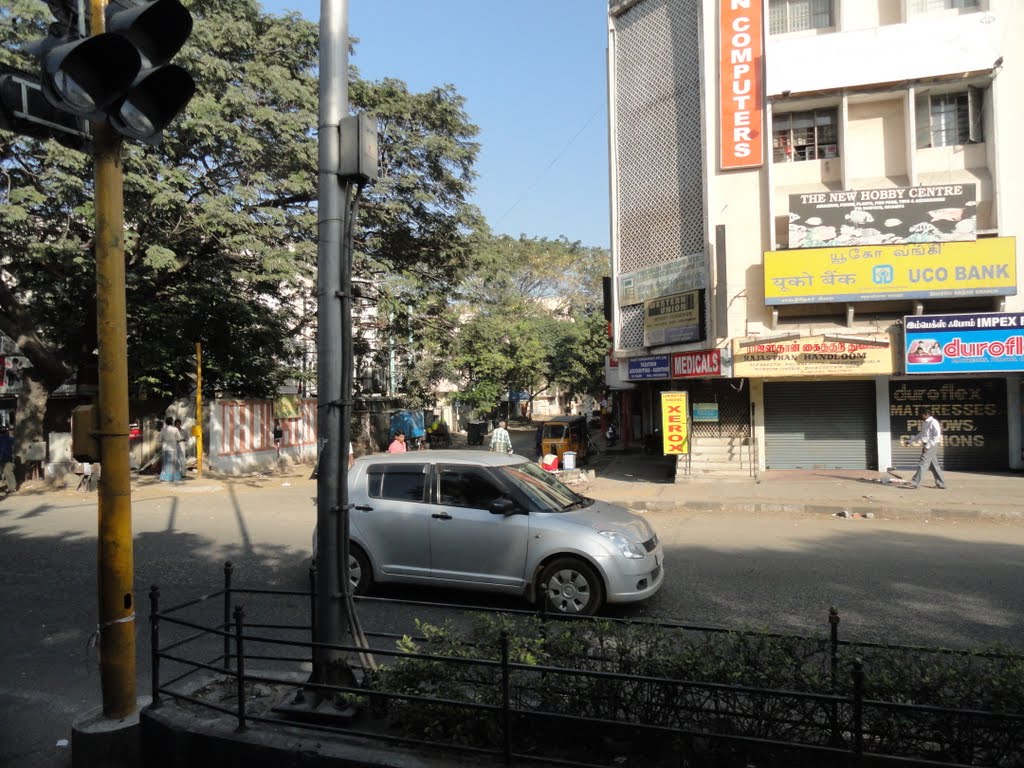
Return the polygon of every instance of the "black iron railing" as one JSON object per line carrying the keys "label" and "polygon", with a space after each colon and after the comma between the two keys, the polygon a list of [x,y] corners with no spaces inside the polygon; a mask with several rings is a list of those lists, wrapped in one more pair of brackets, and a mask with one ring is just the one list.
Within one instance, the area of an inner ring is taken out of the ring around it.
{"label": "black iron railing", "polygon": [[[951,656],[1022,668],[1024,658],[1011,652],[982,653],[840,640],[838,610],[830,609],[827,639],[652,621],[599,618],[600,627],[643,625],[654,630],[749,639],[755,649],[768,638],[789,642],[804,656],[795,663],[821,667],[825,681],[820,690],[794,690],[675,677],[623,666],[624,654],[614,647],[590,648],[573,667],[549,665],[512,657],[509,630],[504,628],[493,643],[423,653],[431,638],[400,632],[366,632],[383,671],[375,675],[366,669],[360,685],[331,685],[296,677],[309,670],[316,648],[329,648],[356,656],[366,648],[318,644],[309,637],[315,623],[314,573],[310,574],[310,591],[242,589],[232,585],[233,568],[224,566],[224,589],[162,610],[158,587],[151,588],[152,707],[159,710],[166,697],[233,717],[236,729],[289,726],[392,743],[436,747],[500,759],[509,765],[536,762],[581,768],[607,765],[601,751],[633,751],[651,744],[669,745],[673,757],[646,756],[643,765],[678,765],[686,751],[731,748],[777,760],[783,754],[790,765],[1018,766],[1024,763],[1024,714],[955,706],[936,706],[870,697],[883,683],[870,684],[870,670],[861,659],[896,654],[911,659]],[[287,671],[298,693],[360,701],[370,716],[342,724],[294,720],[268,710],[253,711],[246,693],[258,684],[282,686]],[[365,597],[363,602],[455,612],[492,613],[541,621],[539,632],[548,637],[565,617],[537,613]],[[311,624],[263,621],[238,600],[244,597],[254,609],[269,600],[310,601]],[[186,683],[201,673],[234,683],[234,700],[197,695]],[[622,742],[616,747],[566,750],[557,735],[567,727],[593,735],[596,744]],[[434,725],[416,730],[398,730],[381,715],[390,713],[414,727],[420,721]],[[451,733],[472,720],[483,724],[481,737]],[[270,663],[274,673],[256,671],[255,663]],[[423,671],[428,679],[448,684],[421,686]],[[163,628],[174,628],[174,640],[160,636]],[[220,616],[206,609],[221,600]],[[192,618],[183,615],[190,610],[209,615]]]}

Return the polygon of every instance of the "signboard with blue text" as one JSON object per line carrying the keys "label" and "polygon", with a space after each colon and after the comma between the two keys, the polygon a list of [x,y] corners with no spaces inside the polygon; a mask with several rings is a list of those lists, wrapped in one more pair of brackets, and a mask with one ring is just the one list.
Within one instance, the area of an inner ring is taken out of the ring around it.
{"label": "signboard with blue text", "polygon": [[765,305],[899,300],[921,298],[956,298],[978,296],[1013,295],[1017,293],[1015,237],[982,238],[974,242],[941,242],[898,245],[846,246],[768,251],[763,254]]}
{"label": "signboard with blue text", "polygon": [[906,316],[904,320],[906,373],[911,374],[969,373],[990,372],[1024,372],[1024,313],[980,313],[975,314]]}
{"label": "signboard with blue text", "polygon": [[656,355],[654,356],[632,358],[628,359],[628,380],[663,379],[670,379],[670,372],[669,355]]}

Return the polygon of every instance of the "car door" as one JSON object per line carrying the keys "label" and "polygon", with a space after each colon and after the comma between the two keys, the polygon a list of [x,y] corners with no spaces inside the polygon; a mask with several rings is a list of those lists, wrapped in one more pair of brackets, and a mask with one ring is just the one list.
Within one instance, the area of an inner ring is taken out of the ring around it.
{"label": "car door", "polygon": [[436,478],[436,498],[430,524],[431,573],[433,578],[453,582],[521,590],[525,582],[525,567],[529,530],[529,517],[523,509],[509,515],[492,513],[489,508],[491,501],[509,497],[494,475],[484,467],[438,463]]}
{"label": "car door", "polygon": [[429,529],[431,508],[426,504],[428,463],[404,463],[374,462],[367,467],[357,493],[353,493],[350,521],[365,544],[369,555],[381,572],[387,576],[414,577],[426,580],[430,577]]}

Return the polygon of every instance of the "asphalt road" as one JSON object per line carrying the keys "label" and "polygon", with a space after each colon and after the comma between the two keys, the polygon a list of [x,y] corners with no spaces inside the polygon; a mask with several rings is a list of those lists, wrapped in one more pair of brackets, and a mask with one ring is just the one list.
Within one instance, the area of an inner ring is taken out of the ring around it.
{"label": "asphalt road", "polygon": [[[841,635],[851,639],[968,647],[999,640],[1023,648],[1024,524],[1003,522],[844,520],[829,517],[685,512],[648,513],[666,546],[666,586],[645,605],[610,610],[611,615],[653,617],[695,624],[826,633],[828,606],[837,605],[842,616]],[[96,624],[96,496],[68,493],[16,494],[0,502],[0,554],[2,558],[4,631],[0,637],[0,765],[16,768],[70,765],[70,748],[58,743],[69,738],[71,721],[102,703],[96,653],[88,644]],[[307,585],[315,488],[302,474],[216,487],[187,483],[172,493],[155,490],[133,501],[140,694],[148,692],[147,593],[150,584],[160,584],[164,606],[220,588],[224,561],[235,563],[236,585],[301,589]],[[411,632],[414,612],[368,603],[360,612],[366,628]],[[389,589],[379,595],[524,608],[522,602],[463,593]],[[275,618],[296,622],[305,616],[306,602],[297,598],[281,601]]]}

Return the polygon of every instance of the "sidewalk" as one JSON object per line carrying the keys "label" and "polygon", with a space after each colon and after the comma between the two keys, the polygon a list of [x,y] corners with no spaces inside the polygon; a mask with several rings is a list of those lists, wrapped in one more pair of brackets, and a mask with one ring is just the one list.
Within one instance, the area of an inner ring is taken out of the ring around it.
{"label": "sidewalk", "polygon": [[[1005,472],[946,472],[947,490],[935,489],[930,474],[918,490],[901,486],[889,474],[866,470],[775,470],[761,473],[758,478],[716,478],[692,477],[673,482],[671,459],[647,456],[639,453],[611,453],[594,461],[596,478],[573,487],[586,495],[640,509],[665,511],[683,509],[713,512],[722,510],[754,512],[763,511],[830,514],[843,513],[897,518],[904,517],[1024,520],[1024,474]],[[908,480],[914,472],[901,472]]]}
{"label": "sidewalk", "polygon": [[[934,489],[930,474],[918,490],[899,486],[889,474],[866,470],[778,470],[763,472],[756,478],[707,478],[698,476],[674,481],[674,462],[669,458],[637,452],[612,452],[597,457],[582,470],[595,473],[593,479],[571,484],[572,489],[589,497],[649,511],[766,512],[866,515],[894,518],[949,518],[1024,521],[1024,474],[1005,472],[946,472],[948,489]],[[314,497],[317,481],[310,479],[311,466],[298,465],[271,472],[240,476],[205,475],[201,479],[191,475],[180,483],[161,483],[156,476],[132,476],[132,499],[254,490],[285,492],[299,488]],[[53,493],[95,498],[95,493],[79,492],[71,488],[54,490],[41,483],[30,483],[19,490],[18,495]],[[912,471],[900,472],[904,478],[912,477]]]}

